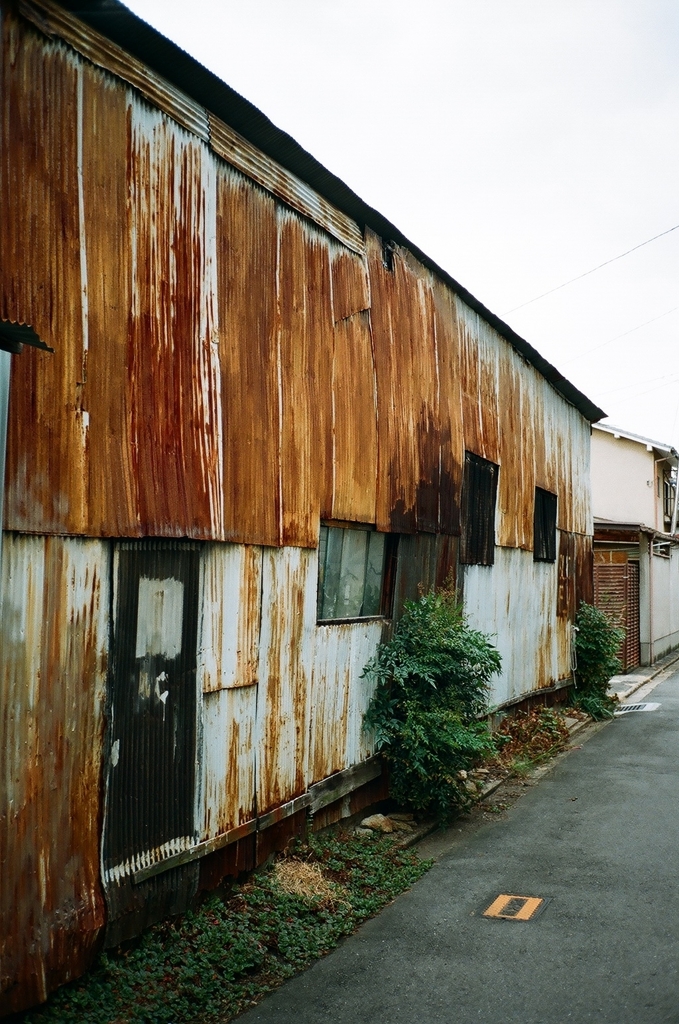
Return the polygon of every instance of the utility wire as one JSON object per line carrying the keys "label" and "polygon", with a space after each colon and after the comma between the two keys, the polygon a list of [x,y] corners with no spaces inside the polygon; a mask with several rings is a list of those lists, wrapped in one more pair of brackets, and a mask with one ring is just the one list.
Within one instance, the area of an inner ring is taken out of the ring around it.
{"label": "utility wire", "polygon": [[665,381],[676,380],[678,371],[671,374],[663,374],[653,378],[649,378],[626,385],[600,392],[596,392],[597,398],[607,396],[607,395],[641,386],[650,383],[654,383],[658,381]]}
{"label": "utility wire", "polygon": [[600,349],[608,345],[617,340],[637,331],[662,318],[669,315],[679,309],[678,305],[669,310],[633,328],[595,346],[591,348],[587,349],[568,360],[563,361],[561,365],[568,365],[591,353]]}
{"label": "utility wire", "polygon": [[655,385],[655,386],[633,395],[627,396],[626,401],[634,402],[638,398],[669,386],[679,383],[679,378],[673,377],[675,378],[668,379],[663,383]]}
{"label": "utility wire", "polygon": [[502,314],[503,316],[523,308],[555,292],[564,288],[573,283],[622,258],[656,240],[679,229],[679,224],[635,246],[628,250],[565,282],[509,310]]}

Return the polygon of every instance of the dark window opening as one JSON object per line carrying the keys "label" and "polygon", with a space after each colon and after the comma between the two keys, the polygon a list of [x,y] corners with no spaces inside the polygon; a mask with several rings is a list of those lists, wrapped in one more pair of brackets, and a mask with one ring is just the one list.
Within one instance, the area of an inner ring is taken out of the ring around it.
{"label": "dark window opening", "polygon": [[556,558],[557,501],[557,495],[536,486],[535,491],[534,518],[534,561],[554,562]]}
{"label": "dark window opening", "polygon": [[396,246],[394,242],[390,240],[382,240],[382,261],[385,268],[391,272],[394,268],[394,257]]}
{"label": "dark window opening", "polygon": [[362,526],[353,527],[321,525],[319,544],[319,567],[317,609],[318,622],[338,621],[380,617],[391,618],[396,570],[397,536],[375,532],[372,527]]}
{"label": "dark window opening", "polygon": [[462,497],[462,530],[460,560],[463,564],[493,565],[494,561],[495,535],[495,511],[499,466],[471,452],[465,452],[465,458]]}

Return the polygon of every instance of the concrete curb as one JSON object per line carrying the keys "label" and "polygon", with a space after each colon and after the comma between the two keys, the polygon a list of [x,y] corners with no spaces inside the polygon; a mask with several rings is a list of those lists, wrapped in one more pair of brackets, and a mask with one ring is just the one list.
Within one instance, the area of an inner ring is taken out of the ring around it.
{"label": "concrete curb", "polygon": [[667,660],[662,659],[653,666],[651,671],[631,687],[627,689],[619,691],[614,691],[620,700],[625,700],[667,669],[679,662],[679,652],[672,652],[672,656],[666,656]]}
{"label": "concrete curb", "polygon": [[[414,846],[442,827],[435,820],[423,823],[396,844],[397,848],[406,849]],[[625,699],[659,675],[679,662],[679,650],[671,658],[655,665],[650,673],[623,694]],[[509,775],[504,778],[494,780],[486,784],[475,800],[475,805],[483,802],[514,776]],[[594,726],[601,726],[609,723],[612,719],[599,722],[587,718],[575,722],[569,729],[569,741],[584,729]],[[547,768],[553,767],[550,763],[542,767]]]}

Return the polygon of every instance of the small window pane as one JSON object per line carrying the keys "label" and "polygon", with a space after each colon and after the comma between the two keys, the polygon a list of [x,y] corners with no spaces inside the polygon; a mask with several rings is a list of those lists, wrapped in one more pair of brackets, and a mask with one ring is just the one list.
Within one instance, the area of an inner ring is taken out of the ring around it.
{"label": "small window pane", "polygon": [[378,616],[382,613],[384,579],[387,544],[385,535],[369,529],[321,526],[319,542],[319,565],[317,615],[320,621],[351,619]]}
{"label": "small window pane", "polygon": [[385,546],[385,534],[373,532],[369,536],[368,554],[365,577],[365,588],[362,615],[367,616],[379,615],[381,610],[382,582],[383,577]]}
{"label": "small window pane", "polygon": [[339,532],[344,534],[343,541],[341,571],[338,600],[335,607],[336,617],[343,618],[360,617],[362,613],[363,597],[365,582],[365,570],[368,533],[364,531],[347,529]]}
{"label": "small window pane", "polygon": [[341,616],[337,611],[337,603],[340,593],[341,564],[342,556],[343,530],[328,529],[324,578],[323,583],[322,618],[336,618]]}

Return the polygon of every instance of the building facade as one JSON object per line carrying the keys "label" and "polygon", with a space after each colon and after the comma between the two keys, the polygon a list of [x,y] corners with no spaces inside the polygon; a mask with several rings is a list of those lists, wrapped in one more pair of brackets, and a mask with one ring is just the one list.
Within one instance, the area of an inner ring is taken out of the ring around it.
{"label": "building facade", "polygon": [[258,863],[315,815],[316,823],[333,821],[385,795],[382,769],[361,720],[373,691],[362,670],[410,597],[449,578],[456,584],[472,625],[494,634],[504,662],[491,699],[499,707],[563,685],[570,674],[570,628],[579,599],[591,597],[590,422],[603,415],[530,346],[243,99],[114,1],[1,3],[0,174],[3,238],[0,321],[31,325],[43,345],[12,356],[6,448],[0,651],[1,885],[0,964],[4,1013],[30,1005],[85,969],[100,943],[116,944],[164,915],[184,909],[199,890]]}
{"label": "building facade", "polygon": [[679,549],[676,535],[677,519],[677,477],[678,453],[673,447],[609,425],[595,424],[592,438],[592,499],[594,519],[594,581],[595,603],[627,632],[619,654],[624,672],[640,665],[649,665],[679,645]]}

